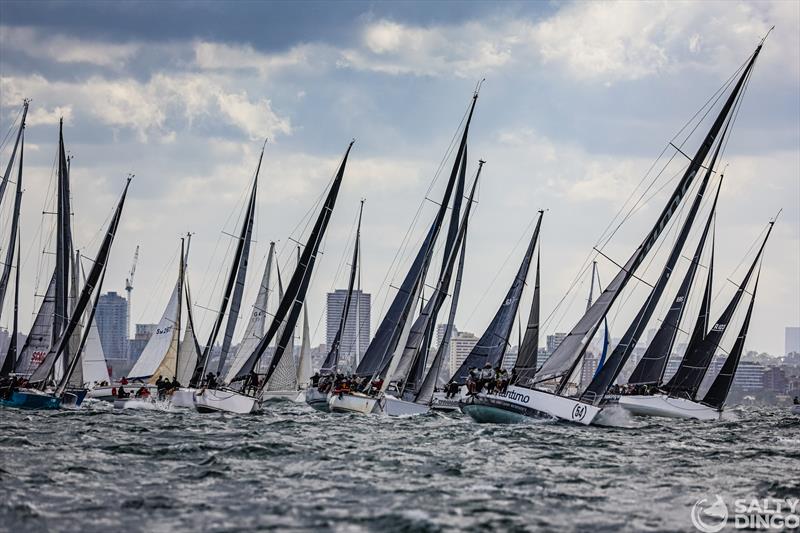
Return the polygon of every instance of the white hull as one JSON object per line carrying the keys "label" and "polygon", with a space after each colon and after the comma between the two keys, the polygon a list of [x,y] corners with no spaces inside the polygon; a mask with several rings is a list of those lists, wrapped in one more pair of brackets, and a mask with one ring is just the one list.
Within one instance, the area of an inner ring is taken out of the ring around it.
{"label": "white hull", "polygon": [[434,393],[434,395],[430,406],[430,410],[448,412],[454,412],[459,410],[459,403],[463,397],[460,395],[454,398],[446,398],[446,393],[440,392]]}
{"label": "white hull", "polygon": [[96,387],[88,391],[87,398],[92,399],[105,401],[110,402],[115,402],[115,397],[113,393],[114,387],[109,386],[107,387]]}
{"label": "white hull", "polygon": [[194,396],[194,406],[197,411],[202,413],[219,412],[224,412],[238,414],[247,414],[259,412],[261,409],[261,403],[259,399],[251,396],[247,396],[232,390],[203,389],[198,391]]}
{"label": "white hull", "polygon": [[793,405],[791,409],[791,413],[796,414],[800,415],[800,405]]}
{"label": "white hull", "polygon": [[170,402],[172,407],[181,408],[194,409],[194,396],[198,389],[188,388],[180,388],[172,393],[170,397]]}
{"label": "white hull", "polygon": [[483,394],[468,398],[460,403],[463,412],[479,422],[488,422],[501,423],[518,422],[530,418],[554,417],[559,419],[584,425],[590,425],[603,408],[581,402],[577,400],[542,391],[513,386],[509,386],[505,393],[487,395]]}
{"label": "white hull", "polygon": [[263,391],[262,395],[262,399],[266,401],[272,399],[281,399],[294,401],[297,398],[298,392],[297,390],[286,390],[284,391]]}
{"label": "white hull", "polygon": [[331,394],[328,399],[329,407],[329,411],[335,412],[369,414],[373,412],[377,399],[360,393],[351,393],[347,394]]}
{"label": "white hull", "polygon": [[428,413],[431,409],[426,405],[420,404],[403,400],[390,395],[386,395],[376,403],[373,412],[379,414],[396,417],[399,416],[410,416]]}
{"label": "white hull", "polygon": [[150,399],[136,398],[126,398],[124,399],[118,399],[114,400],[114,409],[154,410],[158,410],[159,408],[154,400]]}
{"label": "white hull", "polygon": [[316,388],[311,388],[304,390],[304,401],[313,408],[325,412],[329,412],[329,393],[325,392],[321,392]]}
{"label": "white hull", "polygon": [[661,394],[649,396],[641,396],[637,395],[627,396],[620,396],[618,404],[633,414],[639,416],[653,416],[686,419],[711,420],[718,420],[721,415],[721,411],[687,399],[671,397]]}

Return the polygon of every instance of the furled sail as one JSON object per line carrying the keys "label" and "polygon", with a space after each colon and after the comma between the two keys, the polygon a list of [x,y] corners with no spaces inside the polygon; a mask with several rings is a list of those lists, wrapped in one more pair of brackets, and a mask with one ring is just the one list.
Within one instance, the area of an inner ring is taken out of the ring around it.
{"label": "furled sail", "polygon": [[603,367],[592,380],[582,395],[583,400],[597,404],[616,379],[632,353],[658,305],[670,279],[698,213],[724,140],[727,127],[718,140],[718,144],[681,228],[659,277],[641,308],[606,362]]}
{"label": "furled sail", "polygon": [[703,398],[702,403],[718,409],[722,408],[726,400],[735,376],[743,350],[752,314],[760,274],[760,270],[756,278],[747,312],[733,347],[731,351],[728,355],[722,368]]}
{"label": "furled sail", "polygon": [[291,337],[309,286],[314,266],[321,242],[327,228],[340,188],[349,154],[353,144],[352,141],[347,149],[321,210],[302,253],[299,263],[292,276],[285,295],[281,300],[272,322],[256,348],[238,373],[235,380],[243,380],[257,364],[276,335],[281,326],[285,325],[277,346],[266,372],[265,379],[268,381],[280,362]]}
{"label": "furled sail", "polygon": [[695,177],[735,104],[761,49],[759,44],[704,139],[651,230],[620,271],[595,302],[572,329],[554,352],[543,364],[533,379],[538,382],[560,378],[559,392],[565,387],[569,377],[580,360],[599,326],[618,296],[645,258],[678,208],[683,198],[688,191]]}
{"label": "furled sail", "polygon": [[482,368],[487,363],[494,367],[502,362],[517,312],[523,288],[526,282],[529,268],[539,235],[543,214],[540,210],[536,225],[528,246],[519,268],[503,301],[489,325],[483,334],[454,375],[452,380],[460,385],[465,384],[470,368]]}
{"label": "furled sail", "polygon": [[[647,349],[628,380],[628,384],[641,385],[656,385],[661,381],[669,359],[693,282],[699,265],[707,237],[713,221],[722,181],[720,180],[713,203],[693,257],[676,295],[665,317]],[[710,294],[707,293],[704,297],[710,304]]]}
{"label": "furled sail", "polygon": [[706,336],[698,344],[688,346],[687,351],[676,373],[664,387],[671,395],[688,398],[694,400],[716,350],[745,291],[747,285],[763,252],[767,241],[774,226],[774,222],[771,222],[757,254],[754,260],[732,299]]}
{"label": "furled sail", "polygon": [[266,321],[268,300],[270,291],[272,266],[274,261],[275,242],[271,242],[261,282],[244,336],[237,349],[236,353],[224,380],[225,383],[230,383],[247,359],[257,346],[260,339],[263,335]]}

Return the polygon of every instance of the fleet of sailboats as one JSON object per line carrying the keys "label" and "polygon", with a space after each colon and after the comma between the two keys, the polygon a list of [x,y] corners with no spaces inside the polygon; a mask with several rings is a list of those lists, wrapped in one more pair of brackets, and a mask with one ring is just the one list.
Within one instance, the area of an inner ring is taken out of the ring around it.
{"label": "fleet of sailboats", "polygon": [[[775,221],[771,220],[747,271],[716,321],[711,323],[715,217],[722,183],[719,162],[763,41],[721,94],[716,116],[692,157],[673,147],[689,160],[660,215],[612,281],[602,289],[593,260],[588,302],[585,312],[550,356],[539,361],[541,233],[544,210],[540,210],[518,268],[493,317],[471,351],[451,376],[447,370],[466,260],[468,229],[485,161],[479,160],[467,193],[468,139],[479,94],[474,92],[454,146],[452,164],[434,215],[363,355],[358,345],[352,369],[342,364],[343,338],[351,320],[357,281],[360,289],[362,200],[359,209],[343,307],[332,344],[316,373],[312,363],[307,297],[322,244],[341,189],[353,141],[348,146],[325,193],[307,238],[297,249],[297,262],[284,287],[274,241],[270,244],[249,317],[238,345],[234,341],[245,295],[255,224],[259,180],[267,142],[262,147],[246,200],[220,300],[205,344],[198,342],[188,278],[188,259],[191,235],[181,239],[176,278],[157,326],[123,383],[111,384],[95,316],[107,264],[130,182],[129,177],[88,273],[83,277],[82,259],[72,242],[70,160],[65,149],[63,120],[59,126],[55,199],[55,263],[24,345],[17,346],[21,243],[20,212],[22,203],[25,126],[30,101],[24,101],[13,148],[0,185],[0,206],[11,184],[16,188],[0,277],[0,315],[10,307],[13,313],[11,342],[0,369],[3,386],[0,406],[43,409],[80,405],[84,397],[113,401],[117,407],[152,408],[156,400],[149,391],[158,384],[159,400],[169,407],[191,408],[203,413],[251,414],[264,410],[268,399],[296,400],[320,411],[363,415],[408,416],[459,409],[478,422],[516,422],[545,416],[585,425],[601,422],[605,411],[619,407],[637,415],[713,420],[720,417],[739,364],[753,311],[763,253]],[[620,297],[654,251],[665,244],[669,252],[643,303],[609,355],[608,314],[614,306],[631,302]],[[622,373],[657,313],[697,222],[701,228],[693,254],[654,336],[629,374]],[[667,380],[665,373],[693,294],[703,294],[693,330],[676,372]],[[510,377],[502,370],[515,322],[523,323],[521,300],[533,276],[531,304]],[[729,326],[744,302],[747,306],[735,340],[718,374],[704,387],[709,370]],[[585,353],[603,326],[600,361],[590,363]],[[438,345],[433,349],[438,317],[450,302]],[[669,227],[678,229],[673,242],[664,244]],[[701,293],[697,278],[703,268],[707,271]],[[123,386],[146,394],[128,398]],[[297,358],[295,346],[298,324],[300,341]],[[11,306],[4,305],[8,293],[14,298]],[[600,295],[593,299],[596,279]],[[536,252],[535,274],[530,273]]]}

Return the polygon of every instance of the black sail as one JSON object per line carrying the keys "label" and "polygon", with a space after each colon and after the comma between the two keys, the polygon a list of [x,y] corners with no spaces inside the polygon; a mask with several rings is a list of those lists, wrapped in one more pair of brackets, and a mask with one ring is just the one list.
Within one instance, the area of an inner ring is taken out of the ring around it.
{"label": "black sail", "polygon": [[191,386],[197,386],[204,378],[205,370],[210,359],[214,344],[218,335],[238,277],[239,268],[246,244],[250,246],[248,236],[252,229],[253,213],[255,209],[255,200],[257,188],[258,175],[263,157],[264,149],[262,148],[249,199],[229,274],[224,291],[222,300],[217,317],[212,327],[208,341],[204,347],[202,355],[198,360],[191,382]]}
{"label": "black sail", "polygon": [[722,133],[713,156],[673,246],[659,277],[643,305],[617,345],[603,366],[596,374],[583,394],[581,399],[591,402],[598,403],[608,389],[614,382],[631,355],[657,307],[669,281],[688,237],[701,204],[724,140],[726,129]]}
{"label": "black sail", "polygon": [[535,375],[537,367],[540,313],[540,252],[537,261],[534,290],[531,308],[525,334],[519,348],[519,352],[514,367],[517,381],[530,379]]}
{"label": "black sail", "polygon": [[488,362],[493,367],[501,363],[508,345],[508,341],[518,308],[522,292],[537,241],[544,212],[540,211],[535,229],[533,233],[527,249],[516,275],[505,297],[488,327],[452,378],[452,380],[460,385],[465,383],[471,367],[481,368]]}
{"label": "black sail", "polygon": [[280,328],[283,328],[281,335],[262,382],[262,387],[268,382],[283,355],[287,345],[294,335],[294,328],[301,312],[320,245],[328,225],[339,191],[353,141],[348,147],[320,212],[300,257],[298,264],[287,286],[284,296],[279,303],[278,307],[267,331],[234,378],[233,381],[239,381],[247,377],[256,366]]}
{"label": "black sail", "polygon": [[[92,265],[81,293],[63,332],[42,363],[36,370],[29,380],[33,383],[39,383],[42,389],[53,373],[53,364],[58,358],[66,355],[65,350],[72,334],[84,313],[94,290],[101,291],[101,276],[109,258],[111,247],[119,224],[130,181],[129,177],[96,257]],[[59,390],[63,391],[63,387],[68,383],[79,357],[75,356],[68,363],[66,371],[59,384]]]}
{"label": "black sail", "polygon": [[[335,374],[338,368],[341,342],[341,339],[346,327],[350,307],[358,269],[358,262],[360,246],[360,233],[363,210],[363,199],[360,208],[357,226],[353,253],[346,297],[336,334],[331,344],[330,350],[320,369],[320,374]],[[361,320],[361,316],[357,316],[356,320]]]}
{"label": "black sail", "polygon": [[774,226],[774,222],[771,222],[766,235],[756,256],[748,271],[733,297],[711,329],[699,343],[687,346],[687,351],[676,373],[663,388],[671,395],[694,400],[713,358],[715,352],[745,291],[747,285],[762,254],[767,241]]}
{"label": "black sail", "polygon": [[18,233],[23,187],[23,166],[24,144],[24,120],[18,138],[21,147],[19,158],[16,191],[11,222],[11,230],[9,236],[9,243],[6,253],[5,261],[3,264],[2,274],[0,274],[0,316],[2,316],[2,312],[13,263],[14,263],[14,255],[17,248]]}
{"label": "black sail", "polygon": [[695,276],[700,263],[706,240],[713,221],[722,181],[720,180],[705,226],[688,269],[676,295],[665,317],[648,347],[629,378],[627,383],[635,385],[656,385],[661,381],[672,350]]}
{"label": "black sail", "polygon": [[711,253],[708,266],[705,286],[701,306],[691,335],[687,346],[694,346],[701,342],[705,337],[707,333],[711,319],[711,304],[713,296],[712,290],[714,270],[714,259],[715,249],[714,234],[712,233]]}
{"label": "black sail", "polygon": [[708,405],[717,409],[721,409],[726,400],[732,384],[742,355],[747,334],[749,327],[755,299],[760,273],[756,278],[747,312],[733,347],[726,360],[722,368],[704,397],[701,403]]}
{"label": "black sail", "polygon": [[444,219],[457,176],[458,169],[463,157],[470,125],[478,95],[476,93],[473,98],[460,143],[440,207],[414,260],[356,370],[355,374],[360,377],[372,377],[387,366],[400,339],[404,325],[416,303],[415,295],[426,270],[441,226]]}
{"label": "black sail", "polygon": [[[14,372],[19,350],[18,350],[19,316],[19,293],[20,277],[21,255],[21,238],[19,235],[16,242],[17,250],[17,261],[15,273],[15,284],[12,329],[8,349],[0,371],[0,378],[3,378]],[[17,193],[21,196],[21,191]]]}
{"label": "black sail", "polygon": [[[643,241],[617,275],[583,316],[538,371],[534,379],[538,382],[560,379],[559,393],[564,389],[570,376],[578,365],[589,343],[620,293],[656,243],[663,230],[678,208],[696,176],[735,104],[761,49],[759,44],[704,139],[655,223]],[[532,387],[535,383],[531,380],[527,385]]]}
{"label": "black sail", "polygon": [[[52,345],[56,344],[66,326],[69,315],[68,301],[70,276],[70,268],[72,256],[71,217],[69,176],[69,163],[65,150],[63,134],[63,118],[59,126],[59,136],[57,180],[57,200],[56,261],[55,270],[56,274],[55,295],[55,309],[53,317]],[[67,346],[61,360],[65,372],[69,359],[69,347]]]}

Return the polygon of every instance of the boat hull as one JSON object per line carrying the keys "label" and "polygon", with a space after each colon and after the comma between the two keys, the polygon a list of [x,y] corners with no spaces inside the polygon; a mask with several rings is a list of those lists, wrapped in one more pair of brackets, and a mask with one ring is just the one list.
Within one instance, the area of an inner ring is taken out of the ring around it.
{"label": "boat hull", "polygon": [[430,407],[430,410],[444,412],[454,412],[460,409],[459,403],[462,399],[460,397],[450,398],[446,398],[446,393],[434,393]]}
{"label": "boat hull", "polygon": [[460,407],[463,412],[478,422],[501,423],[517,423],[530,419],[545,418],[549,417],[584,425],[591,424],[603,408],[588,404],[569,398],[542,391],[510,386],[506,392],[495,394],[480,394],[469,397],[460,403]]}
{"label": "boat hull", "polygon": [[224,412],[236,414],[249,414],[261,411],[261,401],[253,396],[248,396],[235,391],[223,389],[204,389],[198,391],[194,396],[194,406],[197,411],[201,413],[205,413]]}
{"label": "boat hull", "polygon": [[115,397],[113,393],[114,387],[109,386],[107,387],[96,387],[88,391],[87,397],[91,399],[99,400],[113,403],[115,401]]}
{"label": "boat hull", "polygon": [[800,405],[793,405],[791,409],[791,412],[794,414],[800,415]]}
{"label": "boat hull", "polygon": [[330,412],[329,403],[329,393],[325,392],[321,392],[316,388],[309,388],[305,390],[305,403],[317,410],[324,412]]}
{"label": "boat hull", "polygon": [[170,403],[172,407],[181,408],[194,409],[195,405],[194,401],[194,397],[197,390],[192,388],[181,388],[174,391],[170,397]]}
{"label": "boat hull", "polygon": [[651,416],[686,419],[709,420],[718,420],[721,415],[721,411],[687,399],[678,398],[660,394],[646,396],[637,395],[627,396],[621,396],[618,403],[630,413],[639,416]]}
{"label": "boat hull", "polygon": [[13,391],[10,398],[6,400],[0,400],[0,405],[7,407],[12,407],[26,409],[49,410],[59,409],[61,406],[61,399],[50,394],[44,393],[40,391],[30,390],[21,390]]}
{"label": "boat hull", "polygon": [[345,394],[331,394],[328,399],[330,412],[369,414],[373,412],[377,399],[360,393],[347,393]]}
{"label": "boat hull", "polygon": [[386,395],[376,403],[373,412],[393,417],[406,416],[410,416],[428,413],[430,410],[429,406],[403,400],[390,395]]}
{"label": "boat hull", "polygon": [[287,400],[294,401],[298,394],[298,390],[286,390],[284,391],[263,391],[262,398],[264,401],[269,400]]}
{"label": "boat hull", "polygon": [[114,400],[114,408],[117,409],[146,410],[157,410],[158,408],[154,400],[147,398],[123,398]]}

